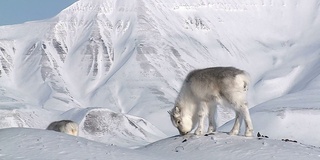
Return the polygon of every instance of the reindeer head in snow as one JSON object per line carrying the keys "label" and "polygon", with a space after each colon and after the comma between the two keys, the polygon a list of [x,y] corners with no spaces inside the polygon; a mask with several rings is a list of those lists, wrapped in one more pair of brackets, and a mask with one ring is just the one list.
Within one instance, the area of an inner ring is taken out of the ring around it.
{"label": "reindeer head in snow", "polygon": [[185,135],[189,133],[193,128],[193,124],[192,120],[189,116],[182,114],[181,109],[177,106],[176,106],[170,111],[168,111],[169,114],[173,125],[177,128],[180,134],[181,135]]}

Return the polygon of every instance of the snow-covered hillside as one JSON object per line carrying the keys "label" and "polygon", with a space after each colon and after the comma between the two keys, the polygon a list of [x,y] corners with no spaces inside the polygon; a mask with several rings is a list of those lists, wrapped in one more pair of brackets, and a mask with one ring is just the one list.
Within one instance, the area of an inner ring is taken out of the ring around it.
{"label": "snow-covered hillside", "polygon": [[[80,123],[80,136],[88,139],[129,148],[140,146],[177,134],[177,130],[172,126],[167,111],[171,108],[186,74],[193,69],[216,66],[234,66],[247,71],[252,75],[248,98],[255,130],[275,139],[289,138],[305,144],[320,146],[319,125],[320,91],[320,3],[316,0],[305,1],[299,0],[261,0],[257,1],[245,0],[241,1],[225,0],[175,0],[171,1],[161,0],[152,1],[144,0],[79,0],[56,16],[50,19],[9,26],[0,26],[0,128],[20,127],[44,129],[53,120],[70,119]],[[218,121],[219,131],[230,131],[233,115],[231,110],[219,108]]]}

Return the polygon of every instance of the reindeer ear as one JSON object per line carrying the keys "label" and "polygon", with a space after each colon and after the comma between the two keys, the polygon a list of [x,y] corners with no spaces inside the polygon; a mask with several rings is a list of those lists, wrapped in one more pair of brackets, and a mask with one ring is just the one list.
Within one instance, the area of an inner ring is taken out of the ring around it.
{"label": "reindeer ear", "polygon": [[173,115],[177,117],[178,116],[180,116],[180,111],[179,107],[175,106],[174,110],[173,111]]}
{"label": "reindeer ear", "polygon": [[175,106],[175,110],[174,108],[175,112],[176,113],[180,113],[180,111],[179,107]]}

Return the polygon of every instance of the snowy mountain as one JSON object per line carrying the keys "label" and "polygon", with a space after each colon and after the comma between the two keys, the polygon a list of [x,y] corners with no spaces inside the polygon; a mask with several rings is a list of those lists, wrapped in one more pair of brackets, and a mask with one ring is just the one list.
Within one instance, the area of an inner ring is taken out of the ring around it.
{"label": "snowy mountain", "polygon": [[[167,111],[171,108],[186,74],[193,69],[216,66],[234,66],[249,72],[251,76],[251,83],[248,97],[255,130],[277,139],[288,138],[312,145],[320,146],[320,137],[316,133],[320,132],[318,115],[320,104],[320,62],[320,3],[316,0],[307,1],[297,0],[264,0],[258,1],[208,0],[204,1],[184,0],[167,1],[163,0],[150,1],[144,0],[121,1],[109,0],[79,0],[56,16],[50,19],[9,26],[0,26],[0,128],[18,127],[45,128],[50,122],[60,119],[72,119],[80,124],[80,137],[107,143],[115,135],[120,135],[108,144],[115,144],[126,147],[136,147],[177,134],[177,130],[172,126]],[[229,131],[233,114],[231,110],[219,108],[218,123],[220,131]],[[109,123],[122,125],[122,129],[111,125],[107,133]],[[136,123],[137,131],[132,131],[132,122]],[[86,128],[86,124],[95,124],[96,128]],[[108,117],[112,115],[116,117],[112,122]]]}

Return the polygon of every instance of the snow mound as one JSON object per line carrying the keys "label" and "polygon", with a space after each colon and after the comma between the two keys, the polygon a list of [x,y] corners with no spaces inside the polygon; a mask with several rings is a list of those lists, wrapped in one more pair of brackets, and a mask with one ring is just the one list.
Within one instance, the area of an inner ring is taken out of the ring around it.
{"label": "snow mound", "polygon": [[125,147],[135,147],[147,144],[166,137],[167,136],[145,119],[120,113],[117,113],[105,108],[98,108],[76,109],[76,108],[64,113],[61,117],[65,117],[67,119],[71,119],[79,123],[80,132],[79,135],[86,138],[100,142],[117,145]]}
{"label": "snow mound", "polygon": [[89,140],[79,137],[72,136],[65,134],[57,132],[52,131],[35,129],[17,128],[9,128],[7,129],[0,129],[0,135],[1,133],[0,142],[0,159],[23,159],[27,160],[28,159],[32,160],[39,159],[98,159],[143,159],[156,159],[151,156],[147,153],[141,153],[138,151],[123,148],[115,146],[109,145]]}
{"label": "snow mound", "polygon": [[213,135],[204,136],[200,136],[188,135],[183,137],[179,136],[172,137],[153,143],[142,148],[140,150],[148,152],[157,151],[159,154],[168,156],[169,157],[174,157],[177,159],[226,159],[241,160],[245,159],[250,160],[250,159],[255,160],[259,159],[259,160],[282,159],[320,159],[320,149],[315,147],[293,142],[289,140],[285,141],[263,138],[251,138],[239,136],[230,136],[225,133],[216,133]]}

